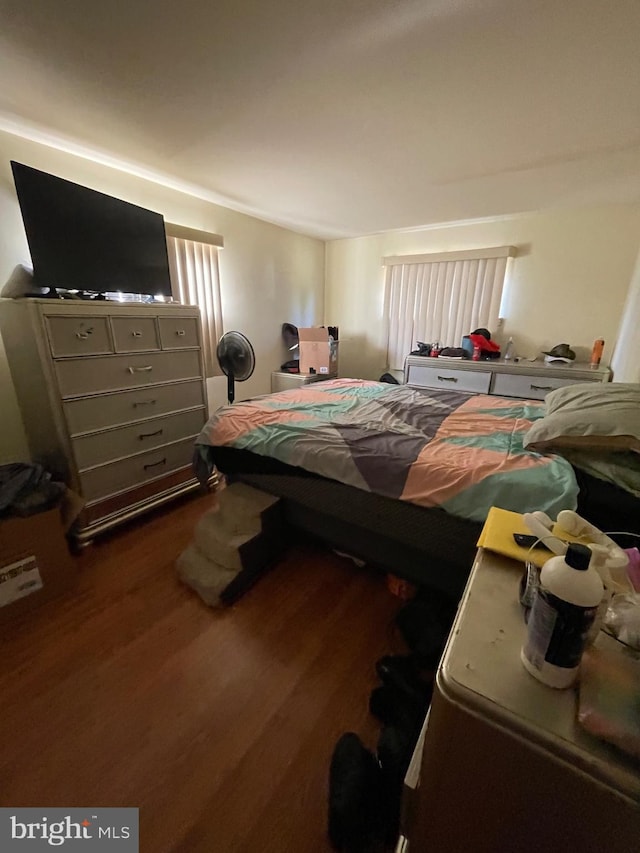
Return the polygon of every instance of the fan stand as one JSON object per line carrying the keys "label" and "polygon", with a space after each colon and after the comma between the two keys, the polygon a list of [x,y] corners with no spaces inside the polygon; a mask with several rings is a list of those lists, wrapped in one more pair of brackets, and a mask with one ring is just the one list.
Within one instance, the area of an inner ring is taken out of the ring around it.
{"label": "fan stand", "polygon": [[231,404],[234,402],[235,396],[235,376],[231,370],[227,375],[227,391],[228,403]]}
{"label": "fan stand", "polygon": [[217,359],[222,371],[227,377],[227,391],[228,403],[233,404],[235,397],[235,381],[246,381],[253,373],[255,365],[255,354],[251,343],[242,333],[235,331],[226,332],[220,339],[216,349]]}

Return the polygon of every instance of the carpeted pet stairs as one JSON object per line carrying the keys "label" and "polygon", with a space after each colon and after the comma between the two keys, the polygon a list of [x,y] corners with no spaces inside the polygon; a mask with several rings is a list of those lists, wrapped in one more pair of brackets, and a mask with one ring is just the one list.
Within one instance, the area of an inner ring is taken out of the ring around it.
{"label": "carpeted pet stairs", "polygon": [[275,561],[282,554],[285,538],[280,499],[241,483],[235,483],[217,493],[218,506],[203,515],[197,523],[192,541],[175,563],[179,577],[196,591],[205,602],[212,606],[232,603],[252,585]]}

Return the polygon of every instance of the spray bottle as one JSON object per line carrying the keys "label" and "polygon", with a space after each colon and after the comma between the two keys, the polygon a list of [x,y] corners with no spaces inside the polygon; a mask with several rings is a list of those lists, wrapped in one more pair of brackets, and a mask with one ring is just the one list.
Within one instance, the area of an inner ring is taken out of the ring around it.
{"label": "spray bottle", "polygon": [[508,341],[505,348],[504,356],[504,360],[509,360],[513,359],[514,355],[514,345],[513,338],[509,337]]}

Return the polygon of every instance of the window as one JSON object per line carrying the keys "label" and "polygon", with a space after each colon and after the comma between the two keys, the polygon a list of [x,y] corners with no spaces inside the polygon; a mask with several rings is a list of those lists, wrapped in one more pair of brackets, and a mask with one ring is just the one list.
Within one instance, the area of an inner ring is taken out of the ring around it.
{"label": "window", "polygon": [[217,343],[223,332],[218,254],[223,242],[220,236],[166,223],[167,243],[171,280],[175,298],[182,303],[198,306],[201,313],[205,372],[207,377],[221,375],[216,356]]}
{"label": "window", "polygon": [[405,356],[414,349],[417,341],[459,347],[463,336],[480,327],[495,329],[498,323],[502,293],[509,259],[517,254],[514,247],[507,246],[467,251],[435,254],[383,257],[383,264],[386,268],[384,304],[384,314],[387,324],[387,356],[389,369],[403,369]]}

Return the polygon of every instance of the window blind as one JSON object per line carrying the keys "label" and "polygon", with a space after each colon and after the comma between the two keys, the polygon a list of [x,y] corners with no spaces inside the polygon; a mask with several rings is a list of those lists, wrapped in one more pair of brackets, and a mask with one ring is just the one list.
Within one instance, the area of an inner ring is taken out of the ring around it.
{"label": "window blind", "polygon": [[174,295],[181,303],[199,306],[201,314],[203,345],[203,352],[206,376],[210,377],[222,374],[216,358],[216,348],[223,331],[219,271],[218,246],[209,242],[203,242],[167,235],[167,243],[170,271]]}
{"label": "window blind", "polygon": [[480,327],[495,329],[498,323],[500,306],[509,258],[515,257],[515,247],[506,246],[461,252],[387,257],[383,259],[385,274],[384,314],[387,325],[387,358],[389,369],[403,369],[405,356],[416,348],[416,341],[459,347],[463,336]]}

